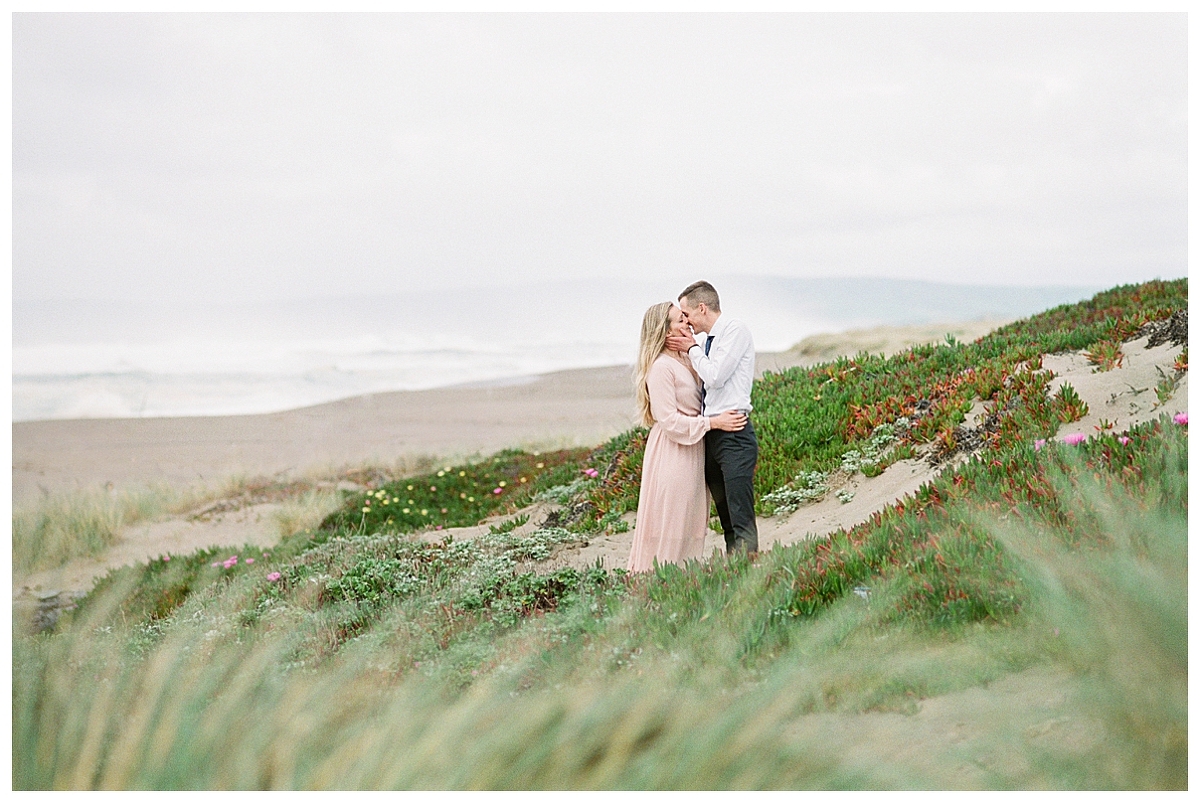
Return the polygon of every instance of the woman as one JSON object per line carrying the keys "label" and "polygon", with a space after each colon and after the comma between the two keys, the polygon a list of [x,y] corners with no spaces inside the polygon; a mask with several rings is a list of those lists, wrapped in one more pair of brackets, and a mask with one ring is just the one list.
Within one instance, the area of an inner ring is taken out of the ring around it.
{"label": "woman", "polygon": [[679,563],[702,556],[710,501],[704,479],[705,454],[703,436],[711,428],[737,432],[746,425],[745,415],[732,411],[710,418],[701,415],[701,385],[685,353],[665,349],[668,335],[691,335],[681,310],[669,301],[651,307],[644,315],[638,361],[635,370],[635,390],[642,424],[651,427],[646,445],[632,551],[627,565],[631,572],[647,571],[658,563]]}

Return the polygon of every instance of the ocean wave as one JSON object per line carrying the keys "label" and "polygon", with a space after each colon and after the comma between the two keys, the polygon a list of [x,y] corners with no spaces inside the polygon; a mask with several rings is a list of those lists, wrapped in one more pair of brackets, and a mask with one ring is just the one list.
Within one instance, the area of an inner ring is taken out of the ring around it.
{"label": "ocean wave", "polygon": [[288,354],[287,359],[263,372],[244,370],[247,360],[238,360],[243,370],[185,372],[178,364],[165,371],[143,369],[84,371],[62,369],[80,367],[81,359],[60,361],[60,373],[52,373],[43,365],[41,372],[13,375],[13,421],[80,418],[204,416],[267,413],[303,407],[371,393],[427,389],[471,383],[492,382],[560,370],[626,363],[629,350],[592,344],[554,350],[473,352],[464,350],[433,349],[414,352],[380,351],[341,354],[330,362],[328,353]]}

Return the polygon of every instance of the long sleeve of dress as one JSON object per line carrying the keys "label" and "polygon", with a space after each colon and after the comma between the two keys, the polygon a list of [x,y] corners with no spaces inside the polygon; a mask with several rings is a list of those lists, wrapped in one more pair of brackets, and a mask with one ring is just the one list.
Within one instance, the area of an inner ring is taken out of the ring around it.
{"label": "long sleeve of dress", "polygon": [[665,435],[671,440],[682,445],[691,445],[699,442],[710,429],[710,419],[702,415],[689,415],[681,411],[677,396],[676,376],[666,361],[672,358],[661,358],[652,366],[647,378],[647,385],[650,401],[651,413]]}

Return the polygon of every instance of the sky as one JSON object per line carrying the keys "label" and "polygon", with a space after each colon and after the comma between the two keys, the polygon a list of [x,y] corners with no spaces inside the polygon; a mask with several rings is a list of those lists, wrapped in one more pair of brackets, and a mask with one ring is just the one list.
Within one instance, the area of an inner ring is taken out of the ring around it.
{"label": "sky", "polygon": [[13,301],[84,299],[240,302],[427,291],[603,277],[613,283],[679,275],[870,276],[977,284],[1100,286],[1187,275],[1187,23],[1185,15],[150,15],[16,14],[13,18]]}

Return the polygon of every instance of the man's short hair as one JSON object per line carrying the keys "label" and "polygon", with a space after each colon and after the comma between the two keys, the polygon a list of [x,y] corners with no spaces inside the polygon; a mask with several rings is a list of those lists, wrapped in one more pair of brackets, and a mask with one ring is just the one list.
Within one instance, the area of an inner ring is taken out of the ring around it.
{"label": "man's short hair", "polygon": [[678,297],[678,301],[687,298],[690,306],[694,307],[701,303],[705,304],[709,309],[715,312],[720,312],[720,303],[718,294],[714,287],[707,281],[699,281],[689,285]]}

